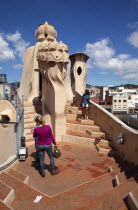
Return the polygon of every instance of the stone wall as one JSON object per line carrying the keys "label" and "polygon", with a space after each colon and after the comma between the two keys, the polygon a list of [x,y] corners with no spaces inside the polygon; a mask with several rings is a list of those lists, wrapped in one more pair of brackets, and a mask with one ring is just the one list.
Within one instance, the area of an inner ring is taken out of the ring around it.
{"label": "stone wall", "polygon": [[0,123],[0,169],[4,167],[11,162],[17,157],[17,148],[16,137],[15,124],[4,124]]}
{"label": "stone wall", "polygon": [[[95,124],[99,126],[103,132],[105,132],[107,138],[112,141],[113,146],[115,147],[119,152],[120,157],[130,162],[132,161],[133,162],[136,164],[138,164],[138,132],[128,126],[112,114],[110,113],[99,105],[92,101],[90,102],[89,111],[89,119],[90,119],[94,120]],[[117,138],[120,133],[122,133],[124,142],[124,144],[118,144],[117,141],[118,138]],[[76,105],[79,106],[81,99],[81,94],[78,90],[77,93],[77,100]]]}
{"label": "stone wall", "polygon": [[128,115],[125,115],[120,118],[120,119],[128,125],[138,130],[138,119],[136,118],[134,118]]}

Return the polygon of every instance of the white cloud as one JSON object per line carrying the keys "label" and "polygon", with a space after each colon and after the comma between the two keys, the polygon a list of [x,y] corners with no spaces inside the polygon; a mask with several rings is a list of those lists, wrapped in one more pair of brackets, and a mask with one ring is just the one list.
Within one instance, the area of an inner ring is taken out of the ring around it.
{"label": "white cloud", "polygon": [[133,31],[127,39],[128,42],[135,47],[138,47],[138,31],[135,31],[134,33]]}
{"label": "white cloud", "polygon": [[87,68],[93,68],[93,64],[92,64],[91,60],[88,60],[87,65],[86,63]]}
{"label": "white cloud", "polygon": [[3,70],[2,66],[1,68],[0,66],[0,70]]}
{"label": "white cloud", "polygon": [[13,34],[5,34],[5,35],[7,39],[7,40],[12,42],[14,47],[14,53],[18,55],[23,63],[24,59],[24,54],[26,50],[30,43],[25,41],[22,37],[20,33],[20,32],[17,31]]}
{"label": "white cloud", "polygon": [[[17,55],[19,56],[22,62],[23,62],[24,58],[24,54],[26,50],[30,43],[25,41],[22,37],[20,32],[18,31],[16,31],[16,32],[12,34],[13,33],[6,33],[8,34],[2,33],[0,35],[0,61],[4,62],[5,61],[14,60]],[[9,46],[9,42],[12,42],[13,45],[11,49]]]}
{"label": "white cloud", "polygon": [[97,66],[102,69],[105,69],[106,63],[109,59],[110,60],[115,53],[115,50],[107,45],[111,42],[110,41],[107,37],[107,39],[104,39],[98,42],[93,43],[95,44],[88,43],[86,44],[86,48],[85,53],[89,55],[90,57],[90,59],[88,61],[88,65],[93,66]]}
{"label": "white cloud", "polygon": [[0,34],[0,60],[1,62],[5,62],[10,60],[14,60],[15,58],[14,54],[14,50],[12,50],[9,46],[8,42],[5,41],[3,35],[4,34]]}
{"label": "white cloud", "polygon": [[124,60],[130,58],[132,56],[129,54],[119,54],[118,57],[119,59]]}
{"label": "white cloud", "polygon": [[13,34],[11,34],[9,33],[5,35],[7,40],[9,41],[16,42],[21,39],[21,34],[17,31]]}
{"label": "white cloud", "polygon": [[138,73],[132,73],[134,74],[129,74],[124,76],[123,78],[126,79],[133,79],[137,81],[138,81]]}
{"label": "white cloud", "polygon": [[15,43],[14,42],[15,51],[21,59],[23,63],[24,58],[24,54],[26,50],[30,43],[25,41],[26,40],[21,39],[20,40]]}
{"label": "white cloud", "polygon": [[138,27],[138,21],[135,22],[127,25],[127,27],[130,29],[137,29]]}
{"label": "white cloud", "polygon": [[23,65],[21,64],[17,64],[13,65],[13,68],[16,69],[22,69],[23,67]]}
{"label": "white cloud", "polygon": [[99,72],[99,74],[104,75],[109,74],[106,72]]}
{"label": "white cloud", "polygon": [[[116,55],[115,52],[115,51],[112,47],[109,38],[105,39],[103,39],[99,41],[92,44],[91,43],[87,43],[86,46],[85,53],[89,55],[90,57],[89,61],[88,59],[88,64],[92,64],[93,68],[98,68],[102,70],[108,70],[112,70],[114,74],[123,75],[127,74],[128,73],[134,73],[138,71],[138,58],[132,58],[131,55],[127,54],[120,54]],[[135,76],[134,79],[136,80]],[[103,72],[105,71],[101,71]]]}
{"label": "white cloud", "polygon": [[106,61],[106,60],[111,58],[115,53],[115,50],[112,48],[106,45],[110,44],[110,40],[108,38],[106,39],[102,39],[101,41],[97,42],[96,42],[93,44],[87,43],[86,46],[87,53],[92,57],[96,59],[94,60],[99,60],[101,59],[102,61]]}

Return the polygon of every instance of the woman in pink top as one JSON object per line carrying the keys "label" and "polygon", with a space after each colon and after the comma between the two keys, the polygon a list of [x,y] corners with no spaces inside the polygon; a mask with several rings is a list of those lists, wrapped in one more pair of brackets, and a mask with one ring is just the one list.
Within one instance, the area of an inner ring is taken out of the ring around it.
{"label": "woman in pink top", "polygon": [[42,117],[38,117],[36,120],[36,122],[38,126],[34,129],[34,133],[33,136],[38,138],[37,143],[37,149],[40,161],[40,172],[42,177],[45,177],[44,165],[45,151],[46,151],[50,159],[51,171],[51,175],[54,175],[59,173],[60,172],[55,169],[54,156],[53,157],[52,142],[56,148],[57,147],[56,142],[52,133],[51,127],[49,125],[45,125]]}

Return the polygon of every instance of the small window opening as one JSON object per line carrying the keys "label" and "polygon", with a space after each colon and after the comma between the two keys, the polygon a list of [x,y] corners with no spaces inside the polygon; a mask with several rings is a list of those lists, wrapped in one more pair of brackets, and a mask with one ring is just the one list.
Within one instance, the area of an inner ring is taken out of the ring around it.
{"label": "small window opening", "polygon": [[82,71],[82,70],[80,66],[77,70],[78,75],[81,75]]}

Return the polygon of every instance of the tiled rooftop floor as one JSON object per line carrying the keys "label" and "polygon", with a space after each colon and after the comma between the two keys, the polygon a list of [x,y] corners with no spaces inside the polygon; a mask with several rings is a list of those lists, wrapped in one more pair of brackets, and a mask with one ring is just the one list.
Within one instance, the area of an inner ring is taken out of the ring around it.
{"label": "tiled rooftop floor", "polygon": [[41,177],[35,164],[35,149],[34,145],[30,146],[29,147],[29,155],[25,162],[19,162],[15,169],[27,175],[31,178],[31,186],[48,196],[52,197],[58,194],[60,194],[71,189],[83,184],[106,173],[110,165],[114,164],[114,159],[107,156],[103,154],[99,154],[95,149],[96,148],[89,148],[80,146],[73,144],[62,142],[61,141],[58,145],[62,153],[62,156],[58,159],[55,160],[55,165],[61,170],[60,174],[53,176],[52,177],[49,171],[48,172],[49,166],[49,159],[46,153],[45,158],[45,167],[46,177],[44,178]]}

